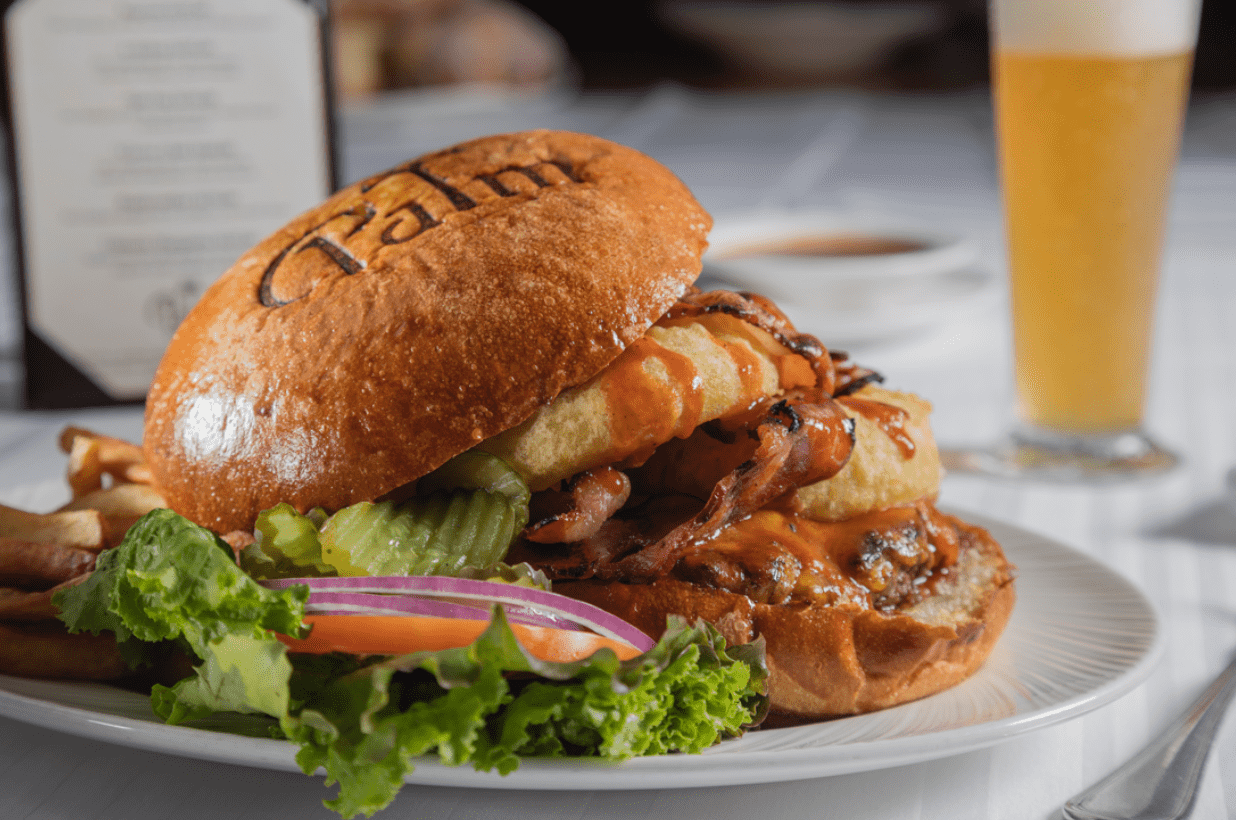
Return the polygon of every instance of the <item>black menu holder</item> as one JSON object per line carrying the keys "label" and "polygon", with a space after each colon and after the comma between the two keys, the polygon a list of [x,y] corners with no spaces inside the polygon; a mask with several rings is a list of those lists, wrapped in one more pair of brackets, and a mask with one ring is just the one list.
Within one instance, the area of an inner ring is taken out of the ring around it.
{"label": "black menu holder", "polygon": [[24,406],[33,410],[142,402],[158,361],[176,326],[201,293],[251,245],[327,196],[336,186],[327,0],[0,0],[3,17],[3,106],[13,253],[23,313]]}

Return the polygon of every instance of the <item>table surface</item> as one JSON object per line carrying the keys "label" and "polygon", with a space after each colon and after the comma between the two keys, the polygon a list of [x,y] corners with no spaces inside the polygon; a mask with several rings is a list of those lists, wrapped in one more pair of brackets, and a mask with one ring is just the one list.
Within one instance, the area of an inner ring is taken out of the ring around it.
{"label": "table surface", "polygon": [[[1167,640],[1165,656],[1146,682],[1121,699],[1084,717],[963,755],[892,769],[771,785],[625,792],[521,792],[409,786],[381,817],[622,818],[654,817],[885,818],[1044,818],[1058,816],[1059,804],[1118,764],[1175,716],[1225,663],[1236,645],[1236,515],[1225,501],[1224,476],[1236,463],[1236,97],[1194,100],[1176,185],[1161,287],[1147,426],[1162,442],[1184,456],[1183,467],[1158,480],[1104,488],[1005,482],[950,474],[940,500],[1033,530],[1096,557],[1143,589],[1161,613]],[[354,179],[435,147],[486,133],[532,127],[568,128],[600,134],[646,151],[674,169],[718,218],[753,208],[819,208],[913,222],[971,237],[981,246],[981,262],[1001,281],[1001,234],[989,105],[982,94],[906,97],[831,92],[748,95],[701,94],[669,86],[633,96],[506,98],[495,94],[410,95],[342,113],[344,179]],[[82,739],[0,718],[0,818],[313,818],[334,816],[319,804],[328,791],[301,775],[183,759]],[[916,337],[852,350],[856,359],[885,373],[887,384],[929,397],[937,438],[948,446],[993,440],[1007,425],[1012,411],[1008,329],[1002,285],[996,299]],[[0,414],[0,491],[56,480],[64,471],[55,436],[69,422],[138,440],[141,411],[131,409]],[[1195,818],[1222,818],[1236,814],[1236,734],[1222,732],[1204,779]],[[0,336],[13,333],[8,304],[0,317]]]}

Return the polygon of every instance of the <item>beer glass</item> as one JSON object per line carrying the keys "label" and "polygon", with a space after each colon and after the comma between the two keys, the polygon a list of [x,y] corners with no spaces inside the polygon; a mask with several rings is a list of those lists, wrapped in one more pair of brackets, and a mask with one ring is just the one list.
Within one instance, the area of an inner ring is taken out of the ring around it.
{"label": "beer glass", "polygon": [[1141,432],[1151,334],[1169,188],[1179,145],[1201,0],[991,0],[993,86],[1010,277],[1018,423],[1006,445],[985,452],[984,472],[1084,480],[1120,478],[1164,470],[1176,459]]}

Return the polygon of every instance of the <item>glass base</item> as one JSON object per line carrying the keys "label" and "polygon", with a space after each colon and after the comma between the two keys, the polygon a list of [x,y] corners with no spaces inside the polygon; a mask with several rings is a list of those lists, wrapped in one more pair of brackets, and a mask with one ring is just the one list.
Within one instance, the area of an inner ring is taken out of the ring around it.
{"label": "glass base", "polygon": [[1031,479],[1069,483],[1118,483],[1152,477],[1168,472],[1180,462],[1178,458],[1138,430],[1105,435],[1088,436],[1062,433],[1028,426],[1018,426],[1003,440],[994,446],[985,448],[941,451],[942,460],[947,471],[1017,479]]}

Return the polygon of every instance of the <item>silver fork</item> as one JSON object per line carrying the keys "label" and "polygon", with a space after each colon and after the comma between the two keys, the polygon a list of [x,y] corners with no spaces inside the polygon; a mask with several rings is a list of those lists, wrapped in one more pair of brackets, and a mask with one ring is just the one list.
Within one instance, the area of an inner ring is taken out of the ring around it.
{"label": "silver fork", "polygon": [[1232,660],[1201,696],[1162,734],[1126,763],[1097,783],[1065,803],[1062,813],[1066,820],[1180,820],[1189,816],[1195,803],[1200,779],[1215,735],[1232,695],[1236,692],[1236,659]]}

